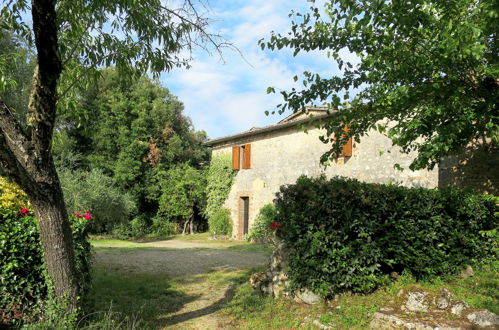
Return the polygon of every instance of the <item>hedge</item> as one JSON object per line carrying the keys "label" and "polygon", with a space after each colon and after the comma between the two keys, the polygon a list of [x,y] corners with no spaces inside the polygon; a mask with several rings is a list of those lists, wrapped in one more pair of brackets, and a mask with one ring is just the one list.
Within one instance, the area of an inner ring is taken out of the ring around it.
{"label": "hedge", "polygon": [[454,189],[435,190],[420,188],[409,188],[392,185],[370,184],[351,179],[337,177],[329,180],[322,177],[312,179],[301,176],[294,185],[282,186],[275,201],[279,216],[278,220],[281,226],[277,231],[278,236],[291,248],[289,277],[293,288],[307,288],[326,297],[334,293],[349,291],[366,293],[373,290],[385,281],[391,272],[409,271],[418,279],[454,274],[466,265],[494,257],[494,239],[485,237],[482,232],[497,228],[497,198]]}
{"label": "hedge", "polygon": [[[43,316],[44,309],[43,305],[49,297],[46,269],[44,262],[37,221],[29,207],[26,197],[16,186],[0,178],[0,327],[11,324],[19,324],[25,322],[34,321],[39,317]],[[82,214],[74,213],[70,218],[73,235],[77,265],[78,280],[83,294],[87,293],[90,287],[90,267],[91,247],[87,240],[87,226],[92,217],[87,213]],[[25,206],[19,210],[19,206]]]}

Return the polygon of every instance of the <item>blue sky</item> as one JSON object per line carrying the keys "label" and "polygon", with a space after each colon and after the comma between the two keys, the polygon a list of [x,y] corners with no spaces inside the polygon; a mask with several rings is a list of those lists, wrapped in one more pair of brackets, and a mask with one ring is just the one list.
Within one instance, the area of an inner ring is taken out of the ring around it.
{"label": "blue sky", "polygon": [[288,114],[265,116],[266,109],[272,111],[282,100],[280,93],[267,95],[266,90],[269,86],[276,87],[276,92],[280,89],[289,89],[294,86],[293,76],[307,70],[318,72],[322,75],[333,75],[336,69],[333,61],[320,52],[305,53],[293,58],[291,50],[283,50],[276,52],[262,51],[257,42],[262,38],[268,38],[271,31],[284,33],[290,30],[290,19],[288,15],[292,9],[303,12],[310,5],[304,0],[287,1],[283,0],[210,0],[212,11],[209,16],[217,21],[213,28],[240,49],[245,59],[236,52],[228,49],[223,54],[225,64],[216,56],[210,56],[202,51],[196,52],[190,69],[176,69],[161,76],[162,83],[185,104],[185,114],[191,118],[196,129],[206,131],[210,138],[214,138],[247,130],[255,126],[259,127],[275,123]]}

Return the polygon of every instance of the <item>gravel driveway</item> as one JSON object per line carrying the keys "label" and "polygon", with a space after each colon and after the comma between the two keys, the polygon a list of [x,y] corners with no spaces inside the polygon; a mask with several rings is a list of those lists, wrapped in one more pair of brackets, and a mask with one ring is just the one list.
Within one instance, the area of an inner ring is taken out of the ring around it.
{"label": "gravel driveway", "polygon": [[[184,248],[176,249],[172,248],[170,249],[137,249],[129,251],[97,251],[95,258],[96,263],[111,266],[118,266],[122,269],[130,271],[157,273],[163,273],[173,277],[206,273],[211,271],[225,268],[232,269],[241,269],[256,266],[263,265],[269,260],[266,254],[258,253],[240,252],[223,249],[204,249]],[[167,241],[170,243],[174,241]]]}

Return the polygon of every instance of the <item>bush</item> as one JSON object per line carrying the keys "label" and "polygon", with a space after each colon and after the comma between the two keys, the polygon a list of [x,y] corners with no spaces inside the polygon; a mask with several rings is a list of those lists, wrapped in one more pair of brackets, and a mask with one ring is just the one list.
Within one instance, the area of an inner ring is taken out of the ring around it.
{"label": "bush", "polygon": [[362,183],[354,179],[336,178],[327,181],[324,177],[313,179],[301,176],[295,184],[281,187],[276,202],[281,227],[276,232],[291,249],[289,274],[293,288],[306,287],[324,296],[343,291],[370,292],[386,279],[386,275],[392,272],[409,271],[418,279],[455,273],[468,264],[473,264],[486,258],[494,258],[493,239],[482,237],[481,232],[497,227],[497,218],[494,214],[497,209],[495,198],[491,196],[478,195],[455,189],[437,190]]}
{"label": "bush", "polygon": [[0,176],[0,210],[9,210],[13,212],[17,212],[23,208],[28,208],[30,207],[27,195],[16,185],[11,182],[5,178]]}
{"label": "bush", "polygon": [[131,215],[137,210],[131,194],[122,192],[113,182],[111,178],[105,175],[102,171],[94,169],[88,172],[82,171],[72,171],[68,169],[60,169],[59,174],[67,207],[71,211],[76,211],[91,210],[94,218],[90,225],[90,231],[94,233],[112,232],[112,229],[119,224],[127,224]]}
{"label": "bush", "polygon": [[252,241],[263,242],[268,242],[272,241],[273,235],[274,233],[271,227],[272,222],[278,221],[278,217],[277,208],[272,204],[267,204],[261,208],[257,216],[248,236],[248,239]]}
{"label": "bush", "polygon": [[132,236],[133,237],[138,238],[143,237],[150,233],[151,231],[151,227],[152,223],[147,216],[143,215],[140,215],[131,220],[129,225],[130,227],[130,232]]}
{"label": "bush", "polygon": [[230,215],[230,211],[226,209],[220,209],[210,217],[208,221],[210,231],[212,235],[217,236],[230,236],[232,233],[232,221]]}
{"label": "bush", "polygon": [[162,217],[157,216],[152,219],[152,232],[154,235],[161,236],[169,236],[174,235],[178,233],[178,223],[172,222]]}
{"label": "bush", "polygon": [[[19,210],[14,208],[24,203],[25,194],[19,192],[20,200],[16,201],[12,197],[8,197],[13,201],[10,207],[0,205],[0,293],[0,327],[4,324],[25,322],[33,320],[39,316],[36,311],[43,311],[42,305],[49,299],[48,284],[37,222],[31,211],[26,208]],[[71,216],[70,219],[73,235],[77,265],[78,282],[82,289],[83,299],[90,289],[90,267],[91,247],[87,240],[87,227],[88,221],[82,217]],[[5,183],[4,187],[0,187],[0,200],[4,200],[6,194],[10,193],[14,189],[5,189]],[[14,190],[20,189],[15,186]]]}

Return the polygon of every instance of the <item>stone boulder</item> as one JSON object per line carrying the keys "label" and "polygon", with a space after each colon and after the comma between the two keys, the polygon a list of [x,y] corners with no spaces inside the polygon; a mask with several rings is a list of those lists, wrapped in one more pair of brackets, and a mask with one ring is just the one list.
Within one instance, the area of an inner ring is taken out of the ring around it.
{"label": "stone boulder", "polygon": [[370,324],[370,329],[413,329],[417,330],[436,329],[452,329],[456,330],[461,329],[499,329],[499,316],[487,310],[477,310],[470,307],[467,303],[454,299],[452,294],[446,287],[437,292],[423,289],[417,286],[413,286],[399,291],[395,300],[390,304],[382,308],[374,314],[374,318]]}
{"label": "stone boulder", "polygon": [[269,261],[267,271],[253,274],[250,279],[250,284],[255,291],[261,294],[270,294],[276,297],[292,298],[296,301],[303,302],[309,304],[316,304],[323,301],[321,297],[306,289],[298,290],[292,293],[289,289],[290,282],[287,275],[289,267],[289,256],[291,251],[282,241],[275,237],[274,240],[274,249]]}

